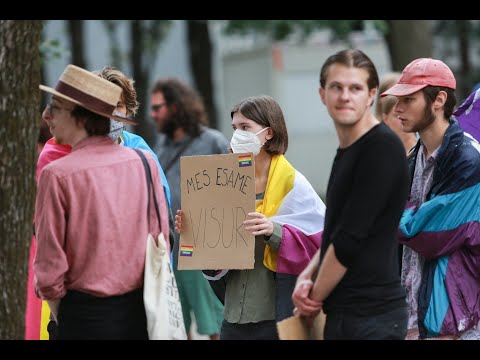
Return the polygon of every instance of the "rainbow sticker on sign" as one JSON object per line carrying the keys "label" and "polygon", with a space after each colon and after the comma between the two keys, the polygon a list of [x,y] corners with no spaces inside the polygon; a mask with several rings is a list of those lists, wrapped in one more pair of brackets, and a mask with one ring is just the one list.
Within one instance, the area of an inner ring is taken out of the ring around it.
{"label": "rainbow sticker on sign", "polygon": [[193,246],[187,246],[185,245],[180,247],[180,256],[190,256],[190,258],[193,254]]}
{"label": "rainbow sticker on sign", "polygon": [[252,164],[252,159],[251,155],[242,155],[244,156],[239,156],[239,167],[244,167],[253,165]]}

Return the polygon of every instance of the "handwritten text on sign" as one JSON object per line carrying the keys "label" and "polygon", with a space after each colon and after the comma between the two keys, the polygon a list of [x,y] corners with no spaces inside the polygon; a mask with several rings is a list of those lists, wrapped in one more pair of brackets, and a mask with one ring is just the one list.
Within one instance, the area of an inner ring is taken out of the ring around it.
{"label": "handwritten text on sign", "polygon": [[247,213],[255,211],[255,197],[254,158],[249,154],[228,154],[224,155],[193,156],[181,158],[181,171],[182,209],[184,213],[180,243],[178,269],[252,269],[254,264],[254,236],[244,229],[243,222],[247,217]]}

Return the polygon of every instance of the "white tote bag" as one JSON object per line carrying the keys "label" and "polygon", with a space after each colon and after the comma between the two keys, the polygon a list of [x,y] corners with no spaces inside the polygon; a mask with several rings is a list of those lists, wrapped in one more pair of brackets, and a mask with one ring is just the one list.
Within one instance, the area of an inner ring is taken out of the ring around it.
{"label": "white tote bag", "polygon": [[[146,252],[144,278],[144,292],[143,294],[147,323],[148,336],[150,340],[186,340],[187,336],[184,323],[182,309],[177,286],[170,261],[170,255],[167,250],[167,245],[163,232],[160,232],[157,243],[149,232],[146,241]],[[149,164],[143,153],[139,150],[135,149],[141,159],[145,169],[148,191],[148,195],[147,216],[150,229],[150,199],[152,193],[158,223],[161,224],[159,210]]]}
{"label": "white tote bag", "polygon": [[147,241],[145,271],[144,276],[144,301],[147,320],[148,334],[150,340],[183,340],[187,339],[180,299],[165,240],[162,232],[158,237],[158,247],[151,234],[148,235]]}

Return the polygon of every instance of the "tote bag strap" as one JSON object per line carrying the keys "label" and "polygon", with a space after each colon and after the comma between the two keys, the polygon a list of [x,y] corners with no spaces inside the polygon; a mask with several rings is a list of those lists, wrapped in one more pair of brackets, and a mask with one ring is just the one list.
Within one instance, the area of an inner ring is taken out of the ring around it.
{"label": "tote bag strap", "polygon": [[159,209],[154,187],[153,182],[151,171],[149,164],[143,152],[137,149],[133,149],[140,157],[142,161],[145,171],[147,183],[148,192],[147,213],[148,225],[150,230],[150,201],[151,193],[153,193],[154,204],[157,218],[160,228],[161,228],[160,212]]}

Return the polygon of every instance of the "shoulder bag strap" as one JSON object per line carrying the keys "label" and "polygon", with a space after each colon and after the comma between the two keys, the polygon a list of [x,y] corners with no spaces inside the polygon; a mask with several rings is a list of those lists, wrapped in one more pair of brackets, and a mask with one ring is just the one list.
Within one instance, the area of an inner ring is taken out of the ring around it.
{"label": "shoulder bag strap", "polygon": [[146,158],[142,151],[137,149],[133,149],[140,157],[142,161],[145,171],[147,183],[148,192],[147,213],[148,225],[150,230],[150,194],[153,193],[154,204],[157,218],[161,230],[160,210],[159,210],[158,204],[155,193],[151,171],[150,167]]}

